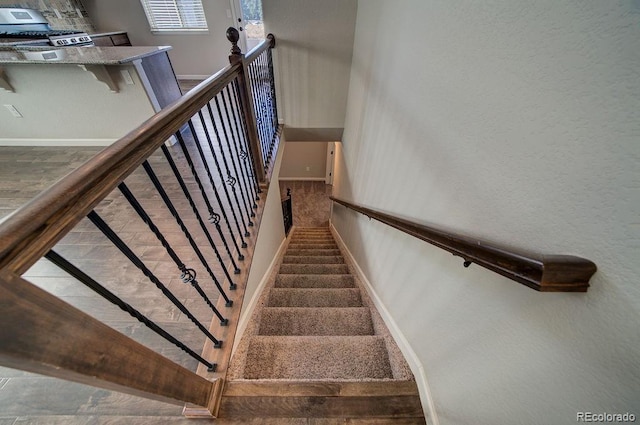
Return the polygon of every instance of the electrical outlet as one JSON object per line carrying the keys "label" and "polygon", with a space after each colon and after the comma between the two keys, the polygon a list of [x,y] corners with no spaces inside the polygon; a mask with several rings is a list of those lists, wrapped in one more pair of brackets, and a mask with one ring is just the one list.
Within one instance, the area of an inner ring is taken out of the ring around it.
{"label": "electrical outlet", "polygon": [[311,167],[310,166],[306,166],[306,170],[308,173],[311,169]]}
{"label": "electrical outlet", "polygon": [[232,18],[232,13],[230,9],[226,9],[226,13],[228,18]]}
{"label": "electrical outlet", "polygon": [[3,105],[8,109],[13,116],[17,118],[22,118],[23,116],[15,107],[14,105],[8,104]]}
{"label": "electrical outlet", "polygon": [[121,70],[120,72],[124,80],[127,85],[134,85],[134,82],[131,75],[128,70]]}

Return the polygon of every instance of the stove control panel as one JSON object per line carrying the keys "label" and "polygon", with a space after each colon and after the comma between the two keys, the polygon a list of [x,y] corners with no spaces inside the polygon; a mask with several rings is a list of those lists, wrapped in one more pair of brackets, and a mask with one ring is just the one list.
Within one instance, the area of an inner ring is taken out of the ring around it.
{"label": "stove control panel", "polygon": [[64,47],[93,45],[92,39],[88,34],[84,33],[80,33],[76,34],[72,34],[55,36],[50,36],[49,39],[50,42],[53,46]]}

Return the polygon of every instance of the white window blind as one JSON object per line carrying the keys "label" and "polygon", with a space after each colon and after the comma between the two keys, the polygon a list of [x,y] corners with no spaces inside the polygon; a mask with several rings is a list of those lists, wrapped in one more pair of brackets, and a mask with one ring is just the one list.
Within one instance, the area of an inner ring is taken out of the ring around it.
{"label": "white window blind", "polygon": [[201,0],[140,0],[143,6],[152,31],[200,31],[207,30],[207,25]]}

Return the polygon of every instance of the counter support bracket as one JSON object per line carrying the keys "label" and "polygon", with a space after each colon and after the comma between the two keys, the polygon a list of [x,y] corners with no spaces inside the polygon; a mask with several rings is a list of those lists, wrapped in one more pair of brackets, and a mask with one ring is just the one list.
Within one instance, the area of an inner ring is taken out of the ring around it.
{"label": "counter support bracket", "polygon": [[14,88],[11,86],[3,68],[1,66],[0,69],[0,88],[5,90],[9,92],[15,92]]}
{"label": "counter support bracket", "polygon": [[114,93],[118,93],[119,91],[117,83],[114,81],[105,65],[95,65],[81,64],[83,65],[78,65],[78,67],[92,74],[95,79],[107,85],[110,91]]}

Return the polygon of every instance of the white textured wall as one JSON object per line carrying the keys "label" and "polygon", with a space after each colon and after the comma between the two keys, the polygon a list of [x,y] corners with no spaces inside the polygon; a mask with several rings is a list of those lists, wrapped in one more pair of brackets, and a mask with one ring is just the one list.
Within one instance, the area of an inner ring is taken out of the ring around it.
{"label": "white textured wall", "polygon": [[326,175],[327,147],[327,142],[295,142],[291,141],[286,144],[279,177],[282,179],[319,179],[324,180]]}
{"label": "white textured wall", "polygon": [[284,225],[282,213],[281,196],[278,185],[278,178],[282,162],[283,152],[286,145],[284,138],[281,138],[271,179],[271,184],[266,196],[267,196],[252,261],[243,303],[242,314],[239,334],[235,343],[239,342],[240,335],[244,330],[247,320],[251,313],[246,307],[248,306],[255,294],[261,282],[269,271],[269,267],[274,259],[279,247],[284,240],[286,236],[284,232]]}
{"label": "white textured wall", "polygon": [[539,293],[474,265],[465,270],[461,259],[336,205],[331,219],[425,368],[440,424],[573,424],[577,411],[634,413],[640,418],[640,221],[638,217],[640,169],[640,3],[636,1],[564,0],[480,2],[469,0],[363,1],[359,3],[345,131],[334,182],[335,195],[423,223],[432,223],[489,240],[541,252],[574,254],[594,260],[599,269],[587,294]]}
{"label": "white textured wall", "polygon": [[[8,92],[0,89],[0,105],[8,104],[13,105],[22,114],[22,118],[14,118],[4,106],[0,112],[0,145],[108,145],[120,138],[152,116],[155,112],[134,65],[108,66],[110,74],[119,89],[119,93],[112,93],[106,85],[96,79],[92,73],[83,70],[76,65],[48,63],[40,64],[7,64],[2,67],[15,92]],[[127,70],[135,84],[127,85],[119,71]]]}
{"label": "white textured wall", "polygon": [[226,29],[234,24],[232,18],[227,18],[227,10],[231,9],[229,0],[205,0],[203,4],[209,30],[207,34],[197,33],[189,34],[185,33],[171,34],[152,34],[142,6],[139,0],[82,0],[85,7],[98,32],[117,31],[127,31],[133,45],[171,45],[174,49],[169,53],[175,73],[182,76],[207,76],[216,72],[229,64],[228,57],[231,45],[226,38]]}
{"label": "white textured wall", "polygon": [[263,14],[266,32],[275,34],[277,43],[274,55],[276,65],[279,116],[287,126],[305,128],[343,128],[344,122],[357,5],[355,0],[264,0],[263,5]]}

